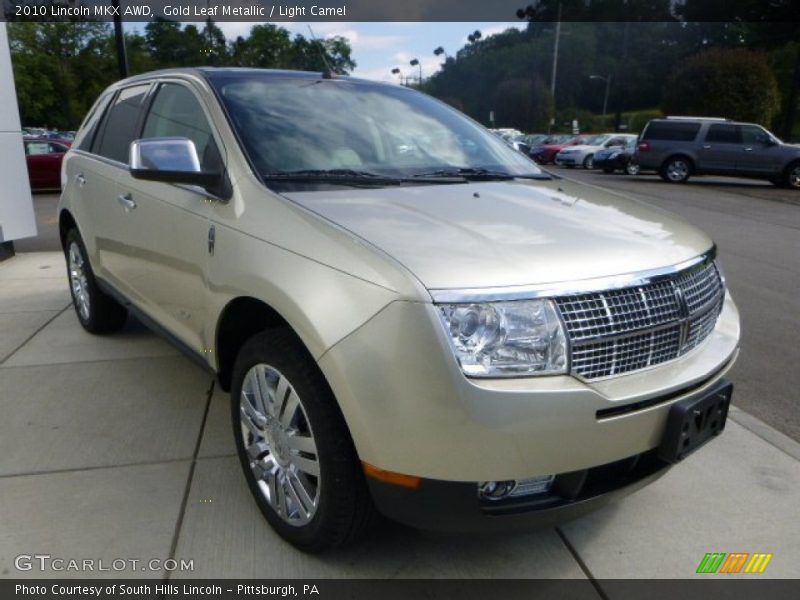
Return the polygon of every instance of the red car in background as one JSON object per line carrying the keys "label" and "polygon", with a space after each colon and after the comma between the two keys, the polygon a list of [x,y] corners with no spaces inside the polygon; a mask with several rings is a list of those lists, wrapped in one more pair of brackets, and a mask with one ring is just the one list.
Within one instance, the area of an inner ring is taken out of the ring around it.
{"label": "red car in background", "polygon": [[554,162],[556,154],[566,147],[581,144],[591,136],[584,134],[580,135],[565,134],[561,135],[553,135],[544,140],[544,142],[534,147],[529,154],[531,158],[540,164],[549,164]]}
{"label": "red car in background", "polygon": [[61,189],[60,173],[63,157],[71,145],[70,141],[39,138],[25,138],[24,142],[26,159],[31,189]]}

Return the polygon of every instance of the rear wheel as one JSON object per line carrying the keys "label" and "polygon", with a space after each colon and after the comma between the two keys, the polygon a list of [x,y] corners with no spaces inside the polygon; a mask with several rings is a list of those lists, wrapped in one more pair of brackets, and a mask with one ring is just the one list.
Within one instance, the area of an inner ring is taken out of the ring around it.
{"label": "rear wheel", "polygon": [[626,174],[634,176],[639,174],[641,169],[638,164],[631,161],[626,165],[625,170]]}
{"label": "rear wheel", "polygon": [[785,183],[788,187],[796,190],[800,190],[800,162],[795,162],[787,168]]}
{"label": "rear wheel", "polygon": [[256,502],[266,519],[279,535],[303,551],[318,552],[345,545],[359,538],[376,518],[364,475],[348,430],[332,392],[311,356],[291,331],[282,329],[263,332],[250,339],[240,351],[234,369],[231,403],[233,427],[239,457],[247,481]]}
{"label": "rear wheel", "polygon": [[113,298],[100,290],[88,259],[88,255],[80,235],[77,229],[71,228],[65,238],[65,250],[71,294],[74,308],[79,321],[83,328],[91,333],[96,334],[108,333],[120,330],[125,324],[127,317],[127,310]]}
{"label": "rear wheel", "polygon": [[689,179],[692,168],[690,160],[682,156],[676,156],[668,159],[662,167],[660,174],[663,180],[672,183],[684,183]]}

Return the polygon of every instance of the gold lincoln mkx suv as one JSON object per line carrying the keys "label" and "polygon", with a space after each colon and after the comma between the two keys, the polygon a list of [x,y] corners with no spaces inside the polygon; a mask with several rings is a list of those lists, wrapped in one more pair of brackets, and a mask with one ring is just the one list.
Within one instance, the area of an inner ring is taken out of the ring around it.
{"label": "gold lincoln mkx suv", "polygon": [[644,485],[724,429],[732,388],[724,378],[738,352],[739,320],[708,237],[681,219],[643,203],[550,175],[476,123],[437,100],[404,87],[318,73],[206,68],[154,72],[120,81],[105,91],[92,108],[63,164],[59,223],[77,319],[94,335],[119,330],[130,313],[170,339],[218,378],[219,387],[230,391],[233,431],[245,478],[263,515],[280,535],[305,551],[320,551],[354,541],[379,514],[418,527],[445,530],[503,530],[566,520]]}

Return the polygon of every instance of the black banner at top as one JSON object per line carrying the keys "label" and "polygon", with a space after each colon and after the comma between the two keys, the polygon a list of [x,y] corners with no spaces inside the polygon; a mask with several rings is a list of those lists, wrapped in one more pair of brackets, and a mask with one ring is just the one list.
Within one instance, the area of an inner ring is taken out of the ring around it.
{"label": "black banner at top", "polygon": [[384,22],[506,22],[515,20],[600,22],[604,21],[633,22],[639,21],[787,22],[800,22],[800,0],[293,0],[289,2],[270,0],[117,0],[1,0],[3,4],[2,20],[58,21],[73,20],[112,21],[117,16],[127,22],[143,22],[159,19],[179,21],[206,21],[281,22],[301,21]]}

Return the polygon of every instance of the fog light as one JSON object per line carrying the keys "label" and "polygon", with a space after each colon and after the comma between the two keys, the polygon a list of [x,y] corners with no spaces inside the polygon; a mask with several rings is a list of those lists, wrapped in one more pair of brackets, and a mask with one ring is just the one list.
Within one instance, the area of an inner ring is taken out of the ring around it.
{"label": "fog light", "polygon": [[550,490],[555,477],[554,475],[547,475],[516,481],[492,481],[482,482],[478,484],[478,492],[479,498],[492,501],[534,495],[544,493]]}

